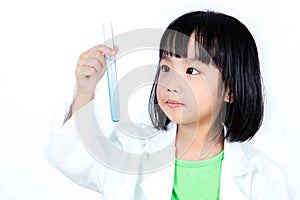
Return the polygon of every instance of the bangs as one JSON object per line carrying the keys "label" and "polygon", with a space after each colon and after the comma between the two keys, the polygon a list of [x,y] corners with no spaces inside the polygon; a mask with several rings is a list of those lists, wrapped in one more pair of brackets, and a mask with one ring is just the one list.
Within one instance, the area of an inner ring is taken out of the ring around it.
{"label": "bangs", "polygon": [[191,29],[188,33],[184,33],[170,29],[167,29],[164,33],[161,40],[160,47],[159,58],[160,60],[166,57],[187,58],[194,58],[206,64],[208,64],[214,60],[216,49],[216,45],[207,45],[213,42],[208,40],[208,38],[198,29]]}

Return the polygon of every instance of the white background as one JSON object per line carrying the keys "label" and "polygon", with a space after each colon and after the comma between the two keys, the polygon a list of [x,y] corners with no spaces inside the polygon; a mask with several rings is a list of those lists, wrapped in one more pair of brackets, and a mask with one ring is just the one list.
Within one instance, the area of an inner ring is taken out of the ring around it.
{"label": "white background", "polygon": [[28,200],[97,199],[97,194],[74,184],[56,169],[50,165],[45,156],[45,149],[52,121],[60,104],[66,101],[72,95],[75,78],[74,71],[78,57],[85,50],[101,42],[101,22],[109,20],[113,21],[115,34],[139,28],[164,28],[174,19],[185,12],[195,10],[212,10],[224,12],[237,18],[245,24],[251,31],[256,39],[259,51],[267,98],[266,103],[266,112],[264,124],[252,143],[282,167],[287,177],[288,183],[293,199],[300,199],[298,188],[300,177],[300,162],[299,89],[300,83],[299,56],[300,32],[298,20],[300,16],[296,1],[289,0],[273,1],[261,1],[257,0],[245,1],[223,0],[217,1],[192,0],[186,1],[170,0],[166,1],[119,1],[81,0],[69,1],[53,0],[49,1],[41,0],[14,0],[0,2],[0,139],[0,199],[5,200],[9,198],[20,200]]}

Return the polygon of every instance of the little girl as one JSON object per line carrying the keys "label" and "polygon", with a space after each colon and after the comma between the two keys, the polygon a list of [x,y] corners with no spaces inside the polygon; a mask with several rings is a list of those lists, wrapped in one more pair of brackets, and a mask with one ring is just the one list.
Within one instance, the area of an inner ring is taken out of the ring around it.
{"label": "little girl", "polygon": [[[249,140],[256,134],[262,123],[264,106],[259,62],[256,44],[251,34],[245,26],[235,18],[221,13],[196,11],[185,14],[176,19],[168,26],[161,39],[159,55],[159,63],[150,96],[149,105],[150,117],[154,127],[153,131],[157,133],[152,138],[143,141],[139,151],[146,153],[171,144],[173,148],[166,157],[172,160],[170,164],[150,173],[138,173],[132,174],[113,169],[106,165],[95,160],[82,145],[76,131],[74,115],[93,103],[94,93],[97,84],[105,72],[105,56],[113,56],[119,51],[117,46],[112,49],[102,45],[95,46],[81,55],[76,68],[77,88],[73,103],[68,111],[67,118],[60,121],[61,127],[55,130],[50,147],[50,152],[54,163],[61,171],[75,182],[88,188],[97,191],[105,199],[164,200],[168,199],[193,200],[205,199],[214,200],[218,199],[285,200],[289,199],[284,177],[280,169],[271,161],[245,142]],[[129,137],[125,137],[121,130],[115,130],[108,139],[121,149],[128,150],[134,146]],[[121,158],[119,162],[135,165],[137,163]],[[109,156],[113,156],[107,149],[98,147]]]}

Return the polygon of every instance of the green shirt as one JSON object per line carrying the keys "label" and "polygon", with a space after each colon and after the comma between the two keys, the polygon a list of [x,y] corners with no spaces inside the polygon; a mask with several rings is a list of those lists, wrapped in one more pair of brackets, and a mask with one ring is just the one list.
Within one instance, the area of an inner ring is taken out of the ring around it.
{"label": "green shirt", "polygon": [[220,179],[220,175],[221,171],[222,161],[224,157],[224,150],[214,157],[206,160],[196,161],[187,161],[176,159],[175,164],[175,173],[173,189],[172,196],[172,200],[219,200]]}

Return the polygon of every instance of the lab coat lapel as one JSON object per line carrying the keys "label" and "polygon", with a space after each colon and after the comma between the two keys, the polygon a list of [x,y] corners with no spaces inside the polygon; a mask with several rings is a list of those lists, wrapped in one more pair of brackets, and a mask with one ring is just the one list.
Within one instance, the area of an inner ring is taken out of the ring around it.
{"label": "lab coat lapel", "polygon": [[171,198],[173,185],[175,165],[174,165],[176,149],[175,148],[176,129],[176,125],[172,125],[167,132],[164,132],[158,135],[154,138],[150,140],[144,148],[145,151],[150,155],[156,152],[162,151],[160,152],[166,151],[168,152],[165,158],[161,157],[168,160],[168,162],[164,163],[161,168],[151,173],[144,175],[143,181],[141,181],[140,186],[145,196],[150,200],[154,199],[157,200],[165,200]]}
{"label": "lab coat lapel", "polygon": [[254,168],[251,163],[247,158],[242,148],[241,143],[235,143],[237,142],[231,143],[225,142],[224,147],[224,158],[222,164],[221,176],[220,185],[220,200],[235,199],[244,200],[251,199],[251,189],[252,175]]}
{"label": "lab coat lapel", "polygon": [[145,197],[149,200],[163,200],[170,199],[172,194],[173,183],[174,177],[174,164],[171,165],[159,171],[146,175],[149,176],[145,178],[145,180],[140,183],[140,186],[143,192]]}

